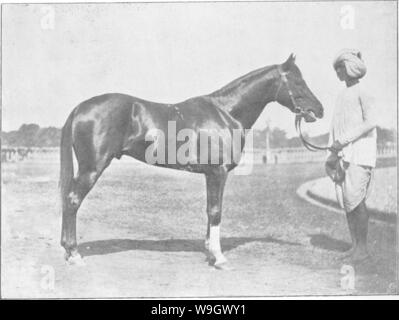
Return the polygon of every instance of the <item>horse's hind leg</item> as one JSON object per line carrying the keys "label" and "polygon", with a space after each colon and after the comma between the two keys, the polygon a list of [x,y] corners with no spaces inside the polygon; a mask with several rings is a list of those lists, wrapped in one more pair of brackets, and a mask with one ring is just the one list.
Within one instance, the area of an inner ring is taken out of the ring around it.
{"label": "horse's hind leg", "polygon": [[85,197],[94,185],[106,167],[110,164],[112,157],[107,157],[105,154],[101,159],[97,161],[96,166],[92,167],[92,168],[79,164],[79,170],[77,175],[73,180],[70,191],[68,195],[66,203],[63,209],[61,244],[65,249],[66,252],[65,257],[68,262],[72,264],[83,264],[77,248],[76,231],[76,222],[77,212],[81,204]]}

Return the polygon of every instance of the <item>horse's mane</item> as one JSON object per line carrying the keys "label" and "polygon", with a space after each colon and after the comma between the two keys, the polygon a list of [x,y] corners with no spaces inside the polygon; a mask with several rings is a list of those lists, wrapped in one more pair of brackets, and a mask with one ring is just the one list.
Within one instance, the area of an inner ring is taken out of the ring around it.
{"label": "horse's mane", "polygon": [[268,72],[275,67],[275,65],[271,65],[254,70],[232,81],[226,85],[219,89],[213,92],[208,96],[213,97],[215,97],[226,96],[236,91],[238,87],[247,82],[251,82]]}

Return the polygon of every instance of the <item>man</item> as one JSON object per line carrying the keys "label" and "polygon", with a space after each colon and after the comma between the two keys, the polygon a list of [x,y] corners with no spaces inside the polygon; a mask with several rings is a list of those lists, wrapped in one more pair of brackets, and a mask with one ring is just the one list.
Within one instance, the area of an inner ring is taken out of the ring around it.
{"label": "man", "polygon": [[330,138],[331,150],[326,163],[326,171],[335,183],[338,201],[345,211],[352,241],[352,248],[347,255],[352,257],[353,261],[361,261],[368,257],[367,246],[367,239],[369,215],[365,202],[369,194],[373,168],[375,167],[377,150],[376,141],[376,116],[373,101],[362,89],[359,80],[365,76],[367,70],[359,51],[350,49],[345,49],[338,54],[333,64],[339,80],[345,82],[345,87],[339,95],[336,104],[331,125]]}

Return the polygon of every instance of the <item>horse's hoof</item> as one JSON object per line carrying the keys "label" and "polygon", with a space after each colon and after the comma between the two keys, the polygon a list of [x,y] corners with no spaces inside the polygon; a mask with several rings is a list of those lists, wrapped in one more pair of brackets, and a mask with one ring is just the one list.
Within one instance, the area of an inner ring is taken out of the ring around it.
{"label": "horse's hoof", "polygon": [[226,261],[225,262],[217,263],[217,261],[214,265],[215,268],[219,270],[230,271],[234,270],[234,268]]}
{"label": "horse's hoof", "polygon": [[207,264],[210,265],[214,265],[216,261],[216,258],[211,255],[207,254],[205,258],[205,262],[209,263]]}
{"label": "horse's hoof", "polygon": [[80,255],[81,254],[75,254],[77,255],[72,255],[67,258],[66,261],[68,265],[84,266],[86,265],[83,259]]}

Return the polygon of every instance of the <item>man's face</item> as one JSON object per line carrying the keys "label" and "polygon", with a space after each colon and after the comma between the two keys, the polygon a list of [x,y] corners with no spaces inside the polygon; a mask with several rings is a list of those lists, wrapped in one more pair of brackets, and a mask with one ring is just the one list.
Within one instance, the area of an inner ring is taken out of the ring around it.
{"label": "man's face", "polygon": [[337,76],[340,81],[345,81],[347,77],[345,66],[343,64],[339,64],[336,68],[336,70]]}

